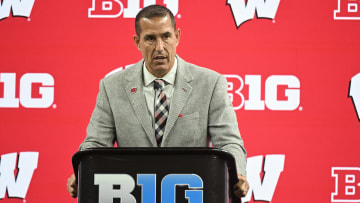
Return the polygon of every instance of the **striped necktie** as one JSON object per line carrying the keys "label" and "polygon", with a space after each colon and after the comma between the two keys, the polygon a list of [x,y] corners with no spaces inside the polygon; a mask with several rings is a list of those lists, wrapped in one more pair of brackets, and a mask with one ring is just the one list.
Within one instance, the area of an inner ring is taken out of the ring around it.
{"label": "striped necktie", "polygon": [[154,127],[155,131],[155,135],[158,146],[160,146],[162,140],[169,111],[169,107],[167,99],[165,94],[164,93],[163,89],[165,86],[165,82],[161,79],[156,79],[155,81],[154,79],[155,99],[155,104],[154,113],[155,125]]}

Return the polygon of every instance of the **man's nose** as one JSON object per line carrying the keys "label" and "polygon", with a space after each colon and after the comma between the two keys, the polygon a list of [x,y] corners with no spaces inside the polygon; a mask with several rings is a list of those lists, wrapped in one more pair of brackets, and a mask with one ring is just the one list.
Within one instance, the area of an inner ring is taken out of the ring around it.
{"label": "man's nose", "polygon": [[162,39],[160,39],[156,41],[156,50],[158,51],[162,51],[164,48],[164,41],[163,43]]}

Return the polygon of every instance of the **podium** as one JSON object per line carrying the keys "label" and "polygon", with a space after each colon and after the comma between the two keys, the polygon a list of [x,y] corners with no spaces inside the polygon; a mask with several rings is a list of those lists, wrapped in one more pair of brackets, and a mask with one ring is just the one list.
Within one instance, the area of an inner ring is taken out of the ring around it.
{"label": "podium", "polygon": [[234,158],[231,154],[220,149],[208,148],[95,148],[75,153],[72,160],[75,174],[78,180],[78,203],[176,203],[241,203],[241,200],[233,194],[233,185],[238,181]]}

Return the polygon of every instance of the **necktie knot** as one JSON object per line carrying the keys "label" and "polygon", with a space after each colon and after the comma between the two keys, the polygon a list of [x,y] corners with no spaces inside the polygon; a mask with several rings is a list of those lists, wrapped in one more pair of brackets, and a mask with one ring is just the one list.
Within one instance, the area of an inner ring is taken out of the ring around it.
{"label": "necktie knot", "polygon": [[164,86],[165,88],[165,84],[164,80],[160,79],[156,79],[155,81],[154,79],[154,89],[156,90],[161,89],[159,90],[163,90]]}

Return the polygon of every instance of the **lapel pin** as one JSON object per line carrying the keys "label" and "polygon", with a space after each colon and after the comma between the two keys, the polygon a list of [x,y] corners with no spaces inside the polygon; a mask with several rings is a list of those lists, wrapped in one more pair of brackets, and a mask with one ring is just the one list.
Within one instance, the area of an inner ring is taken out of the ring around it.
{"label": "lapel pin", "polygon": [[181,114],[179,114],[178,117],[183,117],[183,115]]}
{"label": "lapel pin", "polygon": [[137,89],[138,88],[132,88],[131,91],[131,93],[135,93]]}

